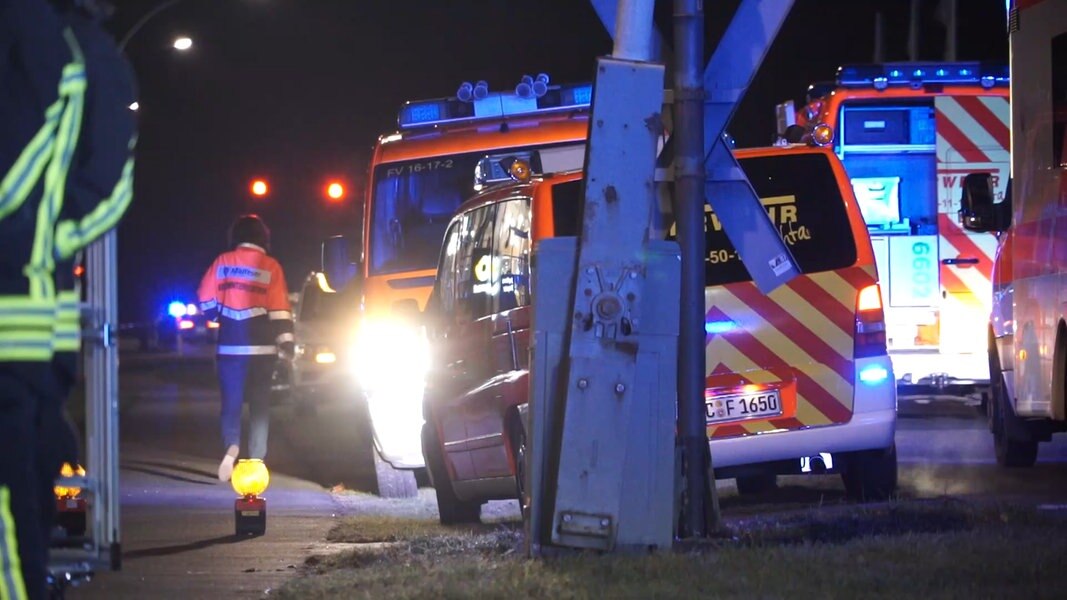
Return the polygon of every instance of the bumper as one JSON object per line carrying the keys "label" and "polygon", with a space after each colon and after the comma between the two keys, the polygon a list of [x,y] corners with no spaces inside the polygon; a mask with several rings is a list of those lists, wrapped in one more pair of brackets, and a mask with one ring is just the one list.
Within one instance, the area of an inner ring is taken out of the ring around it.
{"label": "bumper", "polygon": [[941,393],[952,393],[953,388],[971,388],[989,385],[988,357],[983,347],[983,352],[968,354],[950,354],[937,351],[891,351],[890,355],[899,386],[929,387]]}
{"label": "bumper", "polygon": [[368,410],[373,428],[376,448],[383,460],[398,469],[417,469],[425,466],[422,450],[421,432],[424,421],[422,411],[422,389],[420,385],[416,394],[414,387],[402,392],[386,394],[381,393],[366,397]]}
{"label": "bumper", "polygon": [[[716,439],[708,442],[715,469],[745,465],[810,457],[822,453],[835,453],[886,448],[893,444],[896,424],[896,389],[889,381],[873,386],[856,381],[856,407],[851,420],[847,423],[733,438]],[[887,357],[856,360],[857,373],[872,365],[890,366]]]}

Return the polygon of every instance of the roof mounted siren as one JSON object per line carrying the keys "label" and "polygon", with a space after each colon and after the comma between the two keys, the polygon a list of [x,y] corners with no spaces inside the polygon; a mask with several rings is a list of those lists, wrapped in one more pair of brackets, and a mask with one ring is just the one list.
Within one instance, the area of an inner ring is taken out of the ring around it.
{"label": "roof mounted siren", "polygon": [[543,72],[534,77],[524,75],[515,89],[515,93],[518,97],[526,99],[533,98],[540,98],[548,92],[549,76]]}
{"label": "roof mounted siren", "polygon": [[461,83],[454,98],[441,98],[406,102],[401,108],[398,118],[398,126],[402,129],[439,126],[444,124],[529,115],[588,110],[592,104],[592,83],[576,84],[550,85],[549,75],[541,73],[534,77],[525,74],[513,91],[502,91],[490,92],[487,82],[482,79],[473,84],[468,81]]}
{"label": "roof mounted siren", "polygon": [[457,91],[456,95],[457,99],[463,102],[471,102],[477,100],[482,100],[488,97],[489,92],[487,82],[483,80],[479,80],[473,85],[466,81],[461,84]]}

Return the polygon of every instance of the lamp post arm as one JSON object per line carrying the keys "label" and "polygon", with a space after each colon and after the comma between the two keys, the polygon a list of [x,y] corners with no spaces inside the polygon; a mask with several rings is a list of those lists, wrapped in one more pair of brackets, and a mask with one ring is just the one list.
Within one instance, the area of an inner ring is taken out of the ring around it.
{"label": "lamp post arm", "polygon": [[127,32],[118,43],[118,48],[120,52],[124,52],[127,45],[131,38],[151,19],[156,15],[182,1],[183,0],[166,0],[153,8],[138,20]]}

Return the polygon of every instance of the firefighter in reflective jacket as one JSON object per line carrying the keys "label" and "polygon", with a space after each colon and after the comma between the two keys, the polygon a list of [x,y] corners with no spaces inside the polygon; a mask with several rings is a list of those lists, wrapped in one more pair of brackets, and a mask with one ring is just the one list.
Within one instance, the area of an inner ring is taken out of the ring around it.
{"label": "firefighter in reflective jacket", "polygon": [[201,311],[210,319],[218,321],[217,367],[221,396],[221,433],[225,453],[218,470],[220,481],[230,480],[235,460],[240,453],[242,405],[248,402],[250,416],[247,457],[264,460],[267,448],[271,378],[277,357],[292,359],[294,345],[292,316],[283,270],[277,261],[269,256],[270,233],[264,222],[256,214],[238,217],[230,229],[230,250],[217,257],[203,276],[198,294]]}
{"label": "firefighter in reflective jacket", "polygon": [[112,41],[88,13],[92,3],[70,0],[0,0],[0,337],[0,598],[45,598],[49,515],[54,504],[50,486],[58,471],[55,436],[65,433],[56,421],[70,381],[58,374],[54,360],[57,349],[70,347],[57,339],[70,333],[65,325],[56,325],[66,308],[59,305],[55,274],[56,264],[70,261],[76,252],[116,225],[132,196],[133,117],[126,108],[134,98],[131,72]]}

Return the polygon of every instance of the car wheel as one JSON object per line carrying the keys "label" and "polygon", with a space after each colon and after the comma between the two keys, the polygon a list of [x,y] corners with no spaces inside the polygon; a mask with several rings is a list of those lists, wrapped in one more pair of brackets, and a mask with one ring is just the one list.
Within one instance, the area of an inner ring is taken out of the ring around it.
{"label": "car wheel", "polygon": [[777,476],[773,473],[765,473],[763,474],[737,477],[735,481],[738,492],[742,496],[768,493],[777,489]]}
{"label": "car wheel", "polygon": [[454,493],[441,452],[435,428],[431,422],[427,422],[423,427],[422,433],[423,451],[430,478],[435,490],[438,506],[440,522],[445,525],[480,522],[480,515],[481,503],[461,500]]}
{"label": "car wheel", "polygon": [[528,495],[527,472],[526,463],[529,450],[525,429],[517,418],[511,426],[511,440],[512,456],[515,466],[516,494],[519,502],[520,511],[524,521],[529,517],[530,499]]}
{"label": "car wheel", "polygon": [[1035,440],[1020,440],[1013,438],[1009,435],[1006,420],[1007,411],[1012,410],[1008,405],[1008,398],[1002,378],[1002,374],[998,369],[995,373],[995,377],[991,392],[991,428],[993,436],[995,457],[998,464],[1004,467],[1021,468],[1032,467],[1036,461],[1039,443]]}
{"label": "car wheel", "polygon": [[896,450],[894,445],[884,449],[868,450],[849,453],[843,457],[841,475],[847,494],[851,499],[861,502],[883,501],[889,499],[896,492],[898,475]]}

